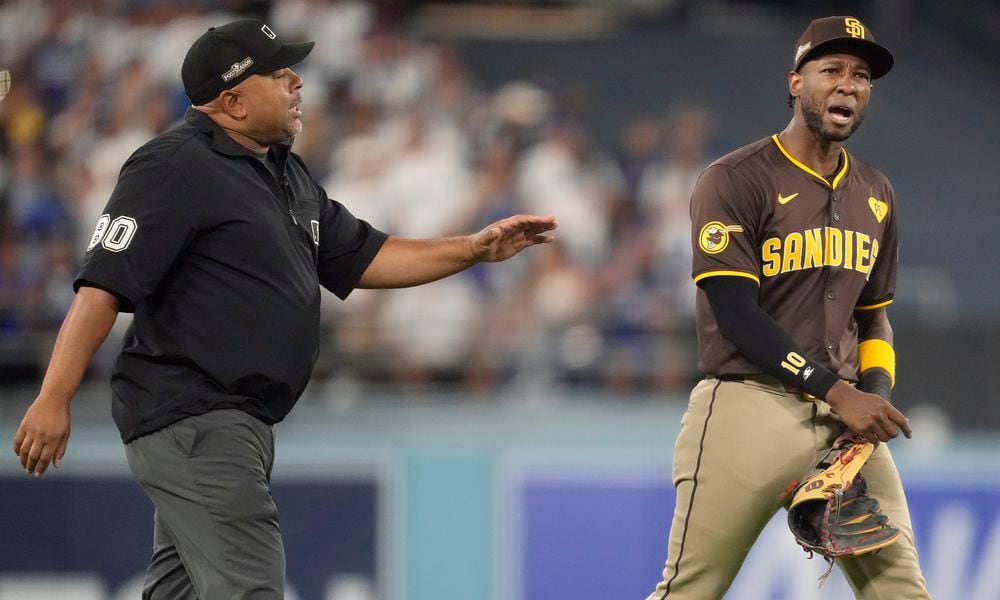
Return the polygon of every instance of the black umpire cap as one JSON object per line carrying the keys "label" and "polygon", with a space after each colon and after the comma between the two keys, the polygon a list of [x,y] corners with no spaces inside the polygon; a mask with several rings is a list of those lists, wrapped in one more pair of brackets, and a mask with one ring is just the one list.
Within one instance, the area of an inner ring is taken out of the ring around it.
{"label": "black umpire cap", "polygon": [[823,55],[842,52],[859,54],[869,62],[872,79],[877,79],[890,71],[894,63],[894,57],[888,49],[876,42],[873,33],[859,20],[850,16],[832,16],[813,20],[807,27],[796,44],[793,62],[793,70],[798,71],[805,62]]}
{"label": "black umpire cap", "polygon": [[257,20],[248,19],[234,21],[225,25],[211,28],[195,41],[187,53],[183,62],[181,73],[186,94],[194,105],[202,105],[216,98],[222,91],[232,88],[253,74],[265,73],[289,67],[302,61],[312,50],[314,42],[283,44],[266,24]]}

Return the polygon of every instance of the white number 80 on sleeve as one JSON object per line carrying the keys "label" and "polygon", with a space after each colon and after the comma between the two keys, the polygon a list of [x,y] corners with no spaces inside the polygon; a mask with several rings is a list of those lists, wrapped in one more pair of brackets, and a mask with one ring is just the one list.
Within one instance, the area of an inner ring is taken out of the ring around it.
{"label": "white number 80 on sleeve", "polygon": [[109,214],[105,214],[100,217],[87,249],[88,252],[92,250],[99,244],[105,249],[114,252],[119,252],[126,249],[131,242],[138,228],[136,221],[132,218],[127,216],[119,216],[112,221]]}

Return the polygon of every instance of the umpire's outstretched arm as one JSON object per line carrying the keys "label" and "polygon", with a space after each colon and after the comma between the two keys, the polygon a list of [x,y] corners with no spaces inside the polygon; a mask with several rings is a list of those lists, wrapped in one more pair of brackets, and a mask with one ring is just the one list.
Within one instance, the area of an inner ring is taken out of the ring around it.
{"label": "umpire's outstretched arm", "polygon": [[388,238],[361,278],[358,288],[399,288],[419,285],[440,279],[464,270],[480,262],[494,262],[506,260],[528,247],[553,241],[553,237],[545,233],[558,227],[554,216],[517,215],[495,222],[472,235],[426,240],[405,239],[394,237]]}

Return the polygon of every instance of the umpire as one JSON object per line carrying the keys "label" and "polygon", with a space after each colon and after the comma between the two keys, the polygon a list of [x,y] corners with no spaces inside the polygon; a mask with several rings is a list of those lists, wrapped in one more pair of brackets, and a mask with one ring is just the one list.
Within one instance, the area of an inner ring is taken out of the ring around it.
{"label": "umpire", "polygon": [[40,476],[65,455],[70,429],[70,404],[87,366],[121,312],[135,313],[112,375],[113,417],[120,430],[130,469],[155,506],[154,548],[142,598],[283,598],[285,560],[276,508],[268,490],[275,448],[272,427],[289,413],[306,385],[318,351],[320,284],[343,299],[355,288],[391,288],[418,285],[446,277],[479,262],[505,260],[527,247],[550,241],[555,218],[521,215],[501,220],[472,235],[434,240],[400,240],[377,230],[328,197],[289,145],[301,129],[301,78],[290,68],[307,57],[314,43],[284,44],[262,21],[240,20],[209,30],[193,43],[183,62],[182,79],[192,105],[182,122],[147,143],[128,159],[88,247],[83,267],[75,283],[76,297],[61,328],[38,397],[28,409],[12,444],[26,472]]}

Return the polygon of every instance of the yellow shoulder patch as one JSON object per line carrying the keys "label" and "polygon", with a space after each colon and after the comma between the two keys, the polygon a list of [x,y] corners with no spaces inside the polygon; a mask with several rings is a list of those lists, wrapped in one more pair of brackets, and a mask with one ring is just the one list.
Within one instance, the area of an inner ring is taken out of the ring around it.
{"label": "yellow shoulder patch", "polygon": [[744,232],[743,226],[737,225],[726,225],[718,221],[711,221],[702,227],[699,234],[699,246],[704,253],[712,254],[716,254],[725,250],[729,243],[730,239],[730,233]]}

